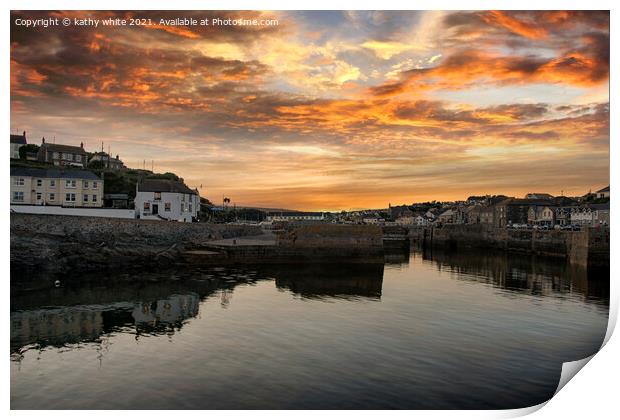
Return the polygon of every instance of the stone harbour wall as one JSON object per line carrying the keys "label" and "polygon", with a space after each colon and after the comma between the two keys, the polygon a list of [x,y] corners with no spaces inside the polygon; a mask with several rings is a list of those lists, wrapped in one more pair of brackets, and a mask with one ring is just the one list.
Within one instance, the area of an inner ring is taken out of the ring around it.
{"label": "stone harbour wall", "polygon": [[380,226],[368,225],[349,225],[319,224],[321,225],[294,226],[280,233],[277,239],[278,252],[283,256],[294,256],[344,258],[370,259],[376,257],[383,258],[384,251],[383,244],[383,233]]}
{"label": "stone harbour wall", "polygon": [[500,229],[478,224],[476,225],[445,225],[441,227],[412,227],[409,232],[410,241],[423,247],[437,247],[449,249],[464,248],[491,248],[508,251],[563,258],[567,258],[572,263],[583,265],[609,265],[609,228],[585,228],[579,231],[542,230]]}
{"label": "stone harbour wall", "polygon": [[32,271],[65,272],[106,270],[110,269],[166,266],[177,263],[185,250],[199,247],[212,240],[261,234],[261,229],[256,226],[226,225],[119,219],[112,218],[21,214],[12,213],[10,217],[10,247],[11,271],[15,274],[23,274]]}

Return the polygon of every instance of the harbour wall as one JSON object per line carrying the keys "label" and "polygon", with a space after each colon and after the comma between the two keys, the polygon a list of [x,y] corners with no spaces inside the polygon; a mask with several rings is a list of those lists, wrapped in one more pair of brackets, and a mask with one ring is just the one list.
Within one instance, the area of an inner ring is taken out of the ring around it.
{"label": "harbour wall", "polygon": [[179,262],[184,251],[201,246],[210,241],[226,238],[256,235],[262,233],[258,226],[221,225],[198,223],[185,223],[113,218],[26,214],[10,213],[10,253],[12,274],[22,274],[41,271],[61,273],[104,270],[126,268],[138,268],[168,266]]}
{"label": "harbour wall", "polygon": [[610,234],[608,228],[585,228],[580,231],[506,229],[494,228],[478,224],[476,225],[445,225],[441,227],[409,227],[409,239],[412,244],[425,248],[440,248],[447,249],[470,248],[489,248],[514,252],[562,258],[566,258],[570,263],[587,266],[593,265],[602,266],[609,265],[609,254]]}
{"label": "harbour wall", "polygon": [[356,225],[311,224],[291,226],[277,233],[275,241],[271,244],[206,244],[199,249],[189,250],[184,255],[187,262],[193,265],[212,265],[223,264],[290,263],[299,264],[316,262],[329,263],[384,263],[383,233],[380,226]]}
{"label": "harbour wall", "polygon": [[10,220],[11,243],[10,252],[12,275],[25,277],[31,273],[68,273],[134,269],[147,271],[159,267],[181,266],[189,264],[204,265],[223,265],[228,264],[331,261],[383,262],[382,230],[377,226],[358,226],[324,225],[299,226],[280,232],[274,244],[244,245],[213,245],[221,239],[262,235],[262,229],[257,226],[167,222],[136,219],[129,220],[113,218],[23,214],[11,213]]}

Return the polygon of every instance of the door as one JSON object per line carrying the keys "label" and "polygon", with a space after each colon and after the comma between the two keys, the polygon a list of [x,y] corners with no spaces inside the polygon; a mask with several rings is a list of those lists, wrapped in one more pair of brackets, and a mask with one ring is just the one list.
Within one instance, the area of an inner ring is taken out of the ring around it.
{"label": "door", "polygon": [[152,207],[152,214],[157,215],[159,214],[158,209],[158,204],[153,204]]}

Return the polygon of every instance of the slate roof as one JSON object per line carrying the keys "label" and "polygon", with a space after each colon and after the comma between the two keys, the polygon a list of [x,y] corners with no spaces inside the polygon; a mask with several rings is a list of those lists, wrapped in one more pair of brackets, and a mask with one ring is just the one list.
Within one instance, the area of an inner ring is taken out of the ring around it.
{"label": "slate roof", "polygon": [[193,190],[188,187],[183,183],[179,181],[170,180],[164,179],[143,179],[138,185],[138,192],[164,192],[177,193],[190,194],[197,195],[197,192]]}
{"label": "slate roof", "polygon": [[15,144],[20,144],[24,145],[27,144],[26,138],[25,135],[17,135],[11,134],[10,137],[10,143]]}
{"label": "slate roof", "polygon": [[42,168],[20,167],[11,167],[10,176],[19,176],[41,178],[68,179],[78,179],[97,180],[101,180],[97,175],[92,172],[83,170],[66,170],[54,168]]}
{"label": "slate roof", "polygon": [[608,186],[604,188],[597,191],[595,192],[599,193],[606,192],[610,192],[610,186]]}
{"label": "slate roof", "polygon": [[591,208],[591,209],[598,210],[610,210],[610,204],[608,203],[604,203],[602,204],[591,204],[587,206]]}
{"label": "slate roof", "polygon": [[47,150],[52,152],[69,153],[81,154],[85,155],[87,154],[83,147],[58,144],[43,143],[40,148],[42,150]]}

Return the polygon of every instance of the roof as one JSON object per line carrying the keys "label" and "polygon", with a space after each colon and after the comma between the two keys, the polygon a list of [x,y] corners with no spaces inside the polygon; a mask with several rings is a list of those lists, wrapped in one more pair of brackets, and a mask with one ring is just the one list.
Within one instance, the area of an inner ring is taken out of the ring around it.
{"label": "roof", "polygon": [[507,205],[516,206],[528,206],[532,205],[539,206],[548,206],[553,205],[553,201],[549,199],[533,199],[509,198],[495,204],[498,206],[509,206]]}
{"label": "roof", "polygon": [[43,168],[21,167],[11,167],[10,176],[20,176],[40,178],[72,179],[101,180],[98,176],[92,172],[84,170],[66,170],[54,168]]}
{"label": "roof", "polygon": [[138,183],[138,192],[168,192],[173,193],[192,194],[197,195],[196,191],[189,188],[183,182],[165,179],[145,179]]}
{"label": "roof", "polygon": [[86,151],[82,148],[84,147],[67,145],[57,144],[44,143],[40,146],[41,150],[45,149],[53,152],[70,153],[86,154]]}
{"label": "roof", "polygon": [[595,192],[599,193],[606,192],[610,192],[610,186],[608,186],[606,187],[601,189]]}
{"label": "roof", "polygon": [[17,135],[11,134],[10,137],[10,143],[15,144],[20,144],[24,145],[27,144],[26,138],[25,135]]}
{"label": "roof", "polygon": [[589,204],[591,205],[587,206],[595,210],[609,210],[610,208],[610,204],[608,203],[603,203],[601,204]]}
{"label": "roof", "polygon": [[530,193],[526,194],[526,198],[529,196],[541,198],[550,198],[554,197],[550,194],[546,193],[539,193],[533,192],[535,193]]}

